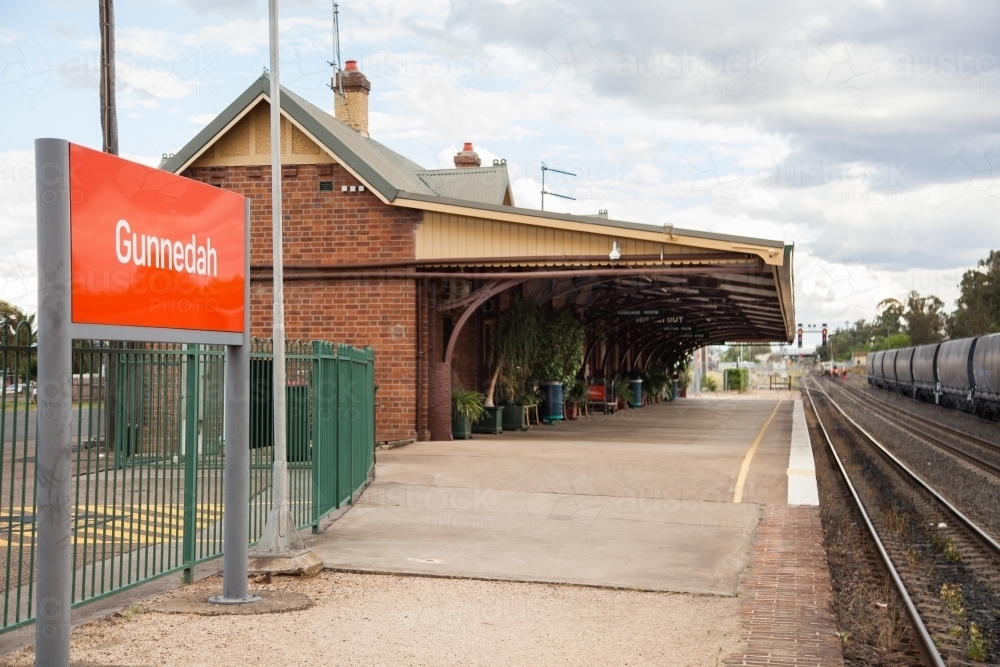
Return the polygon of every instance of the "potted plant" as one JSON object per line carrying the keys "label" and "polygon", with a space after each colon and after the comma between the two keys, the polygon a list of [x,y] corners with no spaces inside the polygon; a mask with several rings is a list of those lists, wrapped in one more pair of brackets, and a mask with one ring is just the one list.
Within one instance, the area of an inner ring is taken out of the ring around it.
{"label": "potted plant", "polygon": [[686,361],[678,373],[679,397],[682,398],[686,398],[686,392],[692,381],[692,372],[689,364]]}
{"label": "potted plant", "polygon": [[472,423],[472,433],[497,434],[503,434],[503,417],[505,406],[494,406],[488,407],[484,405],[482,414],[479,419]]}
{"label": "potted plant", "polygon": [[670,384],[670,378],[665,372],[659,370],[648,373],[643,379],[642,391],[644,395],[651,404],[653,402],[658,403],[662,401],[665,393]]}
{"label": "potted plant", "polygon": [[501,430],[527,430],[523,400],[526,385],[534,365],[538,342],[538,310],[533,302],[517,295],[508,309],[501,312],[490,345],[490,362],[494,369],[485,395],[484,408],[488,411],[498,411],[493,399],[498,388],[507,405],[500,412]]}
{"label": "potted plant", "polygon": [[453,410],[452,431],[453,437],[457,439],[471,439],[471,423],[478,420],[484,415],[484,396],[478,392],[461,388],[457,388],[452,390],[452,406]]}
{"label": "potted plant", "polygon": [[617,376],[611,383],[611,394],[617,402],[618,409],[623,409],[631,404],[634,400],[634,396],[629,381]]}
{"label": "potted plant", "polygon": [[586,405],[587,395],[587,385],[582,379],[576,379],[565,386],[565,397],[566,418],[570,420],[576,420],[581,412],[581,406]]}
{"label": "potted plant", "polygon": [[564,402],[563,390],[565,386],[573,381],[582,366],[584,342],[584,326],[567,310],[551,310],[546,312],[542,319],[538,344],[537,367],[537,375],[542,381],[543,398],[541,420],[550,424],[564,418],[563,406]]}

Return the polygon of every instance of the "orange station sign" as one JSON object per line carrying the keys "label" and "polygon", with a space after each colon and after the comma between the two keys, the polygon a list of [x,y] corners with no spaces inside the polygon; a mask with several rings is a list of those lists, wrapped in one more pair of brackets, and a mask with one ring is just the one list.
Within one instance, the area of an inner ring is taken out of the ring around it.
{"label": "orange station sign", "polygon": [[124,326],[240,333],[244,331],[246,264],[245,200],[241,195],[69,143],[70,191],[71,319],[74,324]]}

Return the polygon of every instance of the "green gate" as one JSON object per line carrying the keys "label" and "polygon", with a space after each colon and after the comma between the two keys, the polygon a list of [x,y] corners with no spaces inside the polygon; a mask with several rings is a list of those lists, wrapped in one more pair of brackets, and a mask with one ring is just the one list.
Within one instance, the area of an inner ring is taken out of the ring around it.
{"label": "green gate", "polygon": [[374,448],[358,443],[373,443],[375,439],[374,394],[374,353],[369,349],[362,349],[322,342],[313,342],[315,370],[313,405],[314,414],[313,509],[315,526],[323,516],[352,500],[352,494],[363,485],[374,462]]}
{"label": "green gate", "polygon": [[[79,606],[160,576],[183,571],[188,577],[195,565],[222,554],[224,349],[217,346],[74,341],[73,358],[74,433],[72,471],[74,491],[73,604]],[[318,529],[321,519],[351,500],[364,487],[374,461],[374,353],[370,350],[323,342],[289,342],[286,347],[287,406],[290,507],[298,527]],[[16,332],[0,329],[0,371],[5,383],[0,410],[0,573],[5,578],[0,632],[30,624],[34,618],[35,498],[35,430],[37,414],[33,400],[36,351],[29,328],[22,326]],[[258,540],[270,509],[273,454],[273,358],[270,341],[254,340],[251,353],[251,455],[250,540]]]}

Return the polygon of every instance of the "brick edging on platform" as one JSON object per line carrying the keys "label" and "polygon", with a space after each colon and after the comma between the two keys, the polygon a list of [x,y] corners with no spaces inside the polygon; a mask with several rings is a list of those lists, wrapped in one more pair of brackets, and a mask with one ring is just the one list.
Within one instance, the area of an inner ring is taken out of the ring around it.
{"label": "brick edging on platform", "polygon": [[741,580],[739,612],[746,644],[743,651],[726,659],[724,665],[780,665],[838,667],[844,664],[833,604],[832,586],[826,560],[822,528],[818,507],[779,505],[766,506],[755,536],[748,566]]}

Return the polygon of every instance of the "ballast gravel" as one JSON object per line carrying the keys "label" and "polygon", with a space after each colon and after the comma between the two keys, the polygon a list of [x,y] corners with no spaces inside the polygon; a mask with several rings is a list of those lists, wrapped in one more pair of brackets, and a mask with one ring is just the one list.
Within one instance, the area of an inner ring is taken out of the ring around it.
{"label": "ballast gravel", "polygon": [[[312,579],[275,578],[272,584],[253,582],[250,589],[306,593],[315,603],[303,611],[252,616],[209,616],[162,614],[150,610],[179,591],[169,593],[115,615],[79,627],[72,635],[72,662],[89,665],[250,667],[260,665],[396,665],[503,665],[663,665],[700,667],[719,664],[742,645],[736,598],[601,589],[559,585],[325,572]],[[27,666],[35,661],[32,647],[0,659],[0,665]],[[221,580],[216,576],[180,590],[188,594],[196,586],[213,595],[221,589]]]}
{"label": "ballast gravel", "polygon": [[869,386],[862,379],[853,380],[858,387],[871,394],[874,398],[883,400],[901,409],[991,442],[1000,443],[1000,422],[987,419],[961,411],[921,401],[889,391]]}

